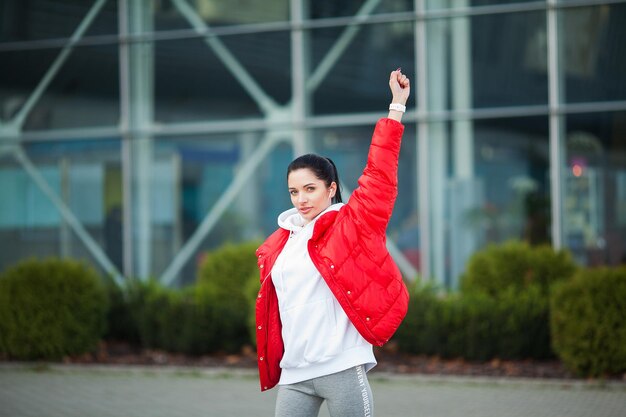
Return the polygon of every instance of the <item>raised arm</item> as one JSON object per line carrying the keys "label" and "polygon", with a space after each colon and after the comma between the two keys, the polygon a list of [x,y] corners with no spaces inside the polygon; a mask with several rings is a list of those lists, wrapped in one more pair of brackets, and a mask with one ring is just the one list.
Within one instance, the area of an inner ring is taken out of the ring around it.
{"label": "raised arm", "polygon": [[[403,112],[390,109],[388,118],[379,120],[374,130],[365,169],[358,181],[359,185],[350,198],[348,208],[355,218],[359,219],[365,229],[372,231],[383,236],[392,213],[393,208],[397,194],[397,169],[402,135],[404,128],[401,122]],[[392,103],[405,105],[410,92],[410,83],[406,76],[399,70],[391,72],[389,83],[392,94]]]}
{"label": "raised arm", "polygon": [[[399,69],[394,71],[390,75],[389,84],[392,95],[392,103],[400,104],[405,106],[410,93],[410,80]],[[388,118],[401,122],[403,112],[391,110],[389,112]]]}

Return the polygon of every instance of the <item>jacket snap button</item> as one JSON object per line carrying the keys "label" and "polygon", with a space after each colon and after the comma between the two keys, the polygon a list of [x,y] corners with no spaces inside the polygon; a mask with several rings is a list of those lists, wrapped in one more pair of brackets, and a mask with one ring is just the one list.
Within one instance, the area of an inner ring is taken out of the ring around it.
{"label": "jacket snap button", "polygon": [[258,298],[261,298],[263,296],[260,294],[259,293]]}
{"label": "jacket snap button", "polygon": [[260,268],[263,268],[264,266],[265,265],[260,265]]}
{"label": "jacket snap button", "polygon": [[351,293],[351,291],[348,290],[347,293],[349,296]]}
{"label": "jacket snap button", "polygon": [[370,318],[368,317],[366,317],[366,321],[370,321]]}
{"label": "jacket snap button", "polygon": [[261,356],[259,359],[261,361],[265,360],[263,359],[265,358]]}
{"label": "jacket snap button", "polygon": [[262,326],[258,326],[258,329],[261,330],[262,328]]}
{"label": "jacket snap button", "polygon": [[334,269],[334,265],[331,265],[330,268],[333,269]]}
{"label": "jacket snap button", "polygon": [[264,386],[264,389],[266,390],[269,388],[266,386]]}

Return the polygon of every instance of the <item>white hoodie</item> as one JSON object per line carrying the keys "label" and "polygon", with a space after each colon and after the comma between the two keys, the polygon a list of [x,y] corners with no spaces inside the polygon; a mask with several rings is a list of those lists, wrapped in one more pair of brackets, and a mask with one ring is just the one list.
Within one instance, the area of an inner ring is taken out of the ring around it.
{"label": "white hoodie", "polygon": [[340,209],[343,204],[339,203],[331,206],[306,225],[297,210],[293,208],[282,213],[278,218],[278,225],[282,228],[290,231],[290,237],[276,261],[271,272],[273,282],[276,289],[282,326],[282,336],[285,350],[280,365],[282,371],[279,385],[290,384],[342,371],[354,366],[363,365],[367,372],[376,365],[372,345],[363,338],[352,324],[310,258],[307,248],[307,242],[311,238],[316,220],[326,212]]}

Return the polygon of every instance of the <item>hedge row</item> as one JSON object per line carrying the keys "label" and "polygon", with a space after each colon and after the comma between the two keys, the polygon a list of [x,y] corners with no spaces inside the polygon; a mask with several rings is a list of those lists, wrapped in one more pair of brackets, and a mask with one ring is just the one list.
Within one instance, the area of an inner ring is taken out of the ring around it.
{"label": "hedge row", "polygon": [[[626,268],[584,269],[577,271],[567,252],[557,252],[545,247],[534,248],[520,243],[508,243],[498,247],[492,246],[474,255],[461,282],[461,292],[446,293],[429,286],[412,285],[408,315],[394,337],[402,352],[464,358],[470,360],[548,358],[556,354],[573,372],[588,376],[602,376],[626,371]],[[200,354],[220,351],[233,352],[254,341],[254,307],[259,284],[254,252],[257,242],[235,246],[227,246],[207,255],[201,266],[197,284],[185,289],[169,289],[152,282],[129,281],[122,289],[110,283],[107,287],[93,270],[77,262],[53,260],[23,262],[7,270],[0,278],[0,353],[15,359],[56,359],[93,350],[101,338],[124,340],[140,346],[190,354]]]}

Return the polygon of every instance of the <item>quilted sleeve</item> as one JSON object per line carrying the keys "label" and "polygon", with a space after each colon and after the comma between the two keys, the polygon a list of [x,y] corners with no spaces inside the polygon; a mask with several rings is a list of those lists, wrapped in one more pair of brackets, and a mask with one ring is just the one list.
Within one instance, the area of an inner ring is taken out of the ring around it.
{"label": "quilted sleeve", "polygon": [[361,224],[370,227],[376,234],[384,234],[391,216],[397,193],[397,179],[398,161],[404,127],[401,123],[391,119],[383,118],[378,121],[373,134],[365,169],[358,181],[358,186],[349,199],[348,206],[352,213],[359,219]]}

